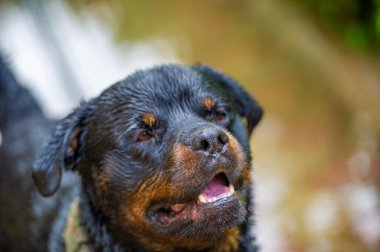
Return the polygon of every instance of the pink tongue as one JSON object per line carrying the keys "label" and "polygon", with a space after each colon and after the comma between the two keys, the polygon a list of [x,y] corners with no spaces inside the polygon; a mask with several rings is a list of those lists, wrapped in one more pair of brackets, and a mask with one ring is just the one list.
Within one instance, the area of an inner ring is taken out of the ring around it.
{"label": "pink tongue", "polygon": [[229,187],[225,185],[224,179],[220,176],[216,176],[207,186],[202,193],[201,193],[206,200],[209,199],[210,199],[229,192]]}

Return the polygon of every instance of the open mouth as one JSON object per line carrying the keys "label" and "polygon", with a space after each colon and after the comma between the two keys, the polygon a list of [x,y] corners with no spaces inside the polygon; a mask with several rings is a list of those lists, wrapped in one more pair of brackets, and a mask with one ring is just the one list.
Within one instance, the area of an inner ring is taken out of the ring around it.
{"label": "open mouth", "polygon": [[227,198],[233,195],[234,191],[234,185],[230,184],[225,174],[223,173],[219,173],[219,174],[214,177],[214,178],[206,187],[198,197],[199,202],[202,203],[208,203],[215,202],[221,199]]}
{"label": "open mouth", "polygon": [[212,208],[218,206],[224,205],[231,201],[235,198],[235,190],[233,185],[229,181],[225,173],[219,173],[212,179],[198,196],[195,200],[187,203],[180,203],[171,205],[167,207],[160,207],[152,212],[152,217],[154,221],[166,226],[174,222],[180,221],[180,222],[192,220],[195,221],[201,218],[203,210]]}

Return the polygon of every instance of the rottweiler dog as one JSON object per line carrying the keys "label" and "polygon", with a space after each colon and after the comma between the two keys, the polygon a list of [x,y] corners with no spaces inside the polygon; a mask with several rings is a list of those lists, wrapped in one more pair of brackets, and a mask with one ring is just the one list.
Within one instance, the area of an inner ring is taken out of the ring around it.
{"label": "rottweiler dog", "polygon": [[96,98],[83,103],[57,125],[33,166],[33,180],[40,193],[45,196],[51,196],[59,189],[64,170],[76,171],[80,175],[81,185],[68,207],[49,244],[51,250],[116,251],[255,251],[253,228],[249,137],[262,116],[262,110],[253,98],[233,79],[208,66],[200,65],[189,67],[174,65],[163,65],[142,71],[138,71],[107,89]]}

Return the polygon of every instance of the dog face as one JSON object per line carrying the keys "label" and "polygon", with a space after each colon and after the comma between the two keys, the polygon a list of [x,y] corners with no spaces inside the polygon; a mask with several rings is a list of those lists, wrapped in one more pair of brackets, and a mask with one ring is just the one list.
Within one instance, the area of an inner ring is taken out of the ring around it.
{"label": "dog face", "polygon": [[165,250],[171,248],[204,249],[212,246],[226,231],[239,226],[246,220],[247,208],[246,203],[249,196],[249,164],[250,160],[248,141],[251,131],[261,118],[262,112],[256,103],[236,82],[209,67],[197,66],[190,68],[173,65],[169,65],[138,72],[109,88],[98,97],[82,105],[60,123],[47,146],[34,166],[33,178],[40,192],[46,196],[53,194],[59,187],[61,172],[60,165],[66,169],[79,171],[83,184],[84,193],[103,220],[112,239],[122,244],[140,244],[136,246],[156,250]]}

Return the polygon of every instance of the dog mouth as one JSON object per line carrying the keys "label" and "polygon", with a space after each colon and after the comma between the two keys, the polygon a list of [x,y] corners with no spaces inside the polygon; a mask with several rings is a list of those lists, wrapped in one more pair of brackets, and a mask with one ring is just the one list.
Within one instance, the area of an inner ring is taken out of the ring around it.
{"label": "dog mouth", "polygon": [[220,173],[214,177],[212,181],[209,182],[209,183],[197,198],[201,204],[204,203],[210,203],[215,202],[219,200],[228,198],[228,197],[232,196],[235,190],[233,185],[229,183],[228,179],[224,173]]}
{"label": "dog mouth", "polygon": [[150,212],[150,219],[156,224],[160,226],[166,226],[178,224],[186,222],[198,221],[203,218],[207,217],[205,213],[214,209],[217,208],[218,211],[223,211],[223,209],[234,201],[238,200],[236,195],[234,186],[229,181],[225,173],[222,172],[217,174],[206,186],[199,195],[189,202],[185,203],[177,203],[170,205],[153,207],[153,208]]}

